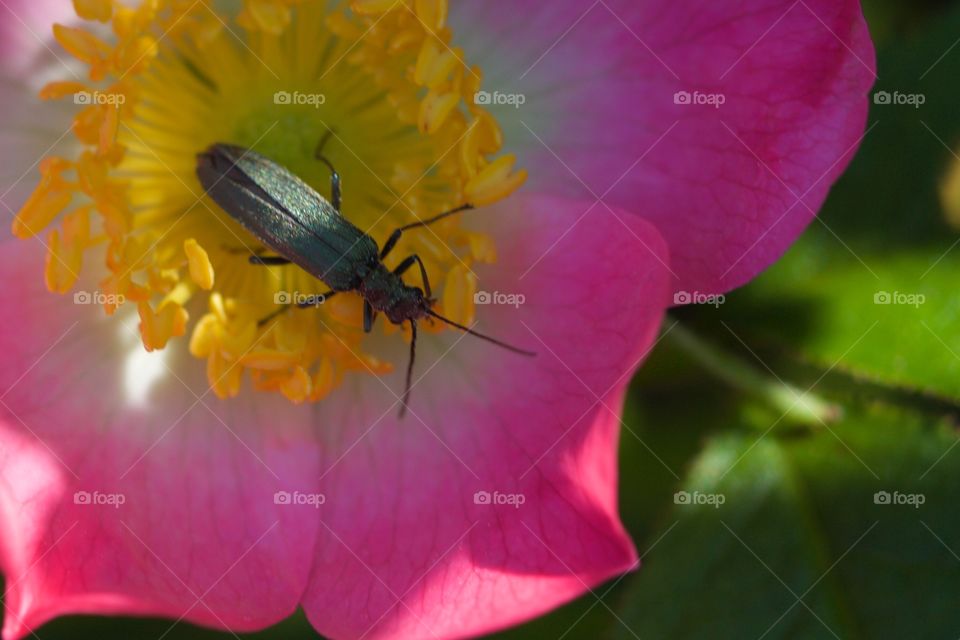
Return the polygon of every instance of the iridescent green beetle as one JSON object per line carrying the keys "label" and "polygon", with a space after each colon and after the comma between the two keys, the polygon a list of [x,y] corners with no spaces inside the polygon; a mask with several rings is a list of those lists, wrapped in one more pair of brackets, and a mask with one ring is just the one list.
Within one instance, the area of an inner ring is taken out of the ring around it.
{"label": "iridescent green beetle", "polygon": [[[339,292],[356,291],[364,298],[364,330],[370,333],[377,313],[382,311],[393,324],[411,323],[412,340],[400,415],[404,416],[409,398],[417,342],[417,320],[430,316],[467,333],[522,355],[536,355],[480,333],[433,312],[431,289],[423,262],[416,254],[407,257],[391,272],[383,262],[405,231],[430,225],[447,217],[474,208],[468,204],[394,230],[381,250],[373,239],[340,214],[341,187],[339,174],[320,151],[329,134],[319,144],[316,157],[331,170],[331,202],[327,200],[289,170],[254,151],[230,144],[216,143],[197,156],[197,175],[207,194],[227,213],[278,256],[251,256],[250,263],[258,265],[296,265],[328,285],[331,289],[314,300],[296,303],[299,308],[313,307]],[[419,266],[424,289],[406,284],[401,277],[414,263]],[[287,305],[261,322],[268,321],[291,306]]]}

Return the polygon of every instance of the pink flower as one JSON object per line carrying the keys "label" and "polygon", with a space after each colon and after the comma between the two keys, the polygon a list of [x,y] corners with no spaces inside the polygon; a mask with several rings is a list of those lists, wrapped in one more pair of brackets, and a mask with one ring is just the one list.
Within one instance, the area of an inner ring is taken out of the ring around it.
{"label": "pink flower", "polygon": [[[450,122],[444,83],[429,78],[455,68],[464,93],[481,76],[458,65],[461,57],[482,69],[483,82],[464,108],[478,118],[494,116],[528,181],[509,168],[471,183],[497,149],[454,141],[468,166],[464,192],[497,203],[467,215],[459,226],[410,239],[426,255],[445,290],[440,297],[446,312],[469,319],[485,294],[513,304],[478,305],[478,329],[539,353],[530,360],[454,332],[421,336],[411,410],[403,421],[395,417],[406,349],[397,334],[361,344],[348,319],[316,339],[328,350],[279,368],[291,352],[275,346],[255,359],[229,351],[231,302],[208,313],[176,292],[194,295],[265,271],[217,258],[218,242],[240,244],[243,238],[197,230],[129,224],[160,244],[167,233],[199,237],[207,252],[170,258],[151,274],[160,280],[177,271],[183,290],[108,276],[102,253],[121,233],[82,229],[82,272],[66,275],[59,264],[81,265],[68,243],[72,223],[41,243],[3,238],[0,323],[0,564],[8,580],[3,638],[21,638],[54,616],[72,613],[159,615],[242,632],[275,624],[301,605],[318,631],[333,638],[446,638],[479,634],[534,617],[637,565],[637,554],[618,517],[616,452],[622,403],[631,375],[653,345],[664,309],[693,295],[723,292],[746,282],[777,258],[809,223],[859,145],[873,78],[873,51],[857,1],[746,0],[736,3],[616,0],[547,3],[521,8],[507,0],[457,3],[449,9],[454,49],[435,48],[409,16],[383,14],[379,0],[355,2],[371,34],[349,35],[356,24],[318,19],[304,25],[299,11],[251,1],[239,21],[261,41],[294,33],[301,53],[331,29],[353,46],[330,49],[354,70],[327,86],[319,114],[345,141],[335,158],[344,165],[345,212],[390,205],[364,202],[382,188],[403,190],[412,182],[401,159],[382,168],[394,132],[376,128],[385,106],[336,108],[365,87],[348,85],[362,69],[393,70],[391,57],[377,56],[380,35],[425,37],[417,81],[431,93],[410,112],[428,134]],[[122,107],[116,140],[95,140],[110,171],[123,168],[135,183],[123,206],[161,208],[192,183],[193,153],[220,121],[190,119],[210,106],[208,83],[240,86],[216,115],[225,121],[261,88],[293,77],[281,47],[250,50],[264,66],[229,67],[253,59],[238,46],[200,59],[207,67],[184,74],[165,57],[180,31],[136,51],[159,69],[129,94],[144,117]],[[13,184],[70,124],[60,109],[32,98],[51,68],[71,83],[70,59],[47,34],[69,3],[8,0],[0,15],[4,68],[3,174]],[[140,320],[121,309],[110,318],[86,302],[103,297],[107,280],[112,295],[168,294],[139,303]],[[255,141],[275,130],[245,111],[236,118]],[[442,3],[417,2],[419,22],[443,24]],[[286,138],[266,140],[281,151],[308,137],[302,117]],[[347,306],[314,316],[332,324],[358,310],[348,297]],[[13,214],[28,193],[12,188],[2,198]],[[462,267],[447,258],[450,242],[467,256]],[[297,340],[292,317],[281,323],[285,341]],[[61,33],[59,42],[94,47],[80,36]],[[106,187],[89,188],[103,214]],[[389,218],[373,233],[378,240],[399,222]],[[292,159],[298,172],[320,171],[307,160]],[[107,11],[108,3],[90,1],[88,12]],[[407,107],[393,94],[390,111]]]}

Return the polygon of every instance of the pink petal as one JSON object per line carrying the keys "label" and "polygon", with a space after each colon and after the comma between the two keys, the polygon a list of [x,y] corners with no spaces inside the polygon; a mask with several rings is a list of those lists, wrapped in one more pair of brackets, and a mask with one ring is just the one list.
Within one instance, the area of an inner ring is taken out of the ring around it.
{"label": "pink petal", "polygon": [[[617,211],[620,220],[586,205],[542,198],[485,212],[485,219],[502,227],[501,261],[481,274],[485,288],[527,296],[522,307],[482,307],[481,329],[540,352],[531,360],[471,338],[423,336],[411,415],[398,423],[392,394],[375,378],[345,389],[319,408],[318,417],[258,394],[224,404],[206,395],[201,364],[175,352],[165,368],[152,359],[129,360],[140,348],[119,320],[101,320],[98,310],[38,291],[40,265],[32,245],[4,242],[0,265],[11,285],[0,291],[0,347],[5,355],[0,370],[0,562],[9,580],[4,638],[20,638],[53,616],[69,613],[154,614],[237,630],[256,629],[291,613],[313,572],[304,602],[315,625],[335,637],[353,637],[370,629],[372,637],[420,637],[426,629],[442,637],[478,632],[534,616],[637,564],[635,553],[616,515],[616,449],[621,401],[631,375],[655,336],[667,296],[666,249],[654,230],[640,219]],[[525,502],[520,508],[474,504],[475,491],[522,492]],[[320,508],[274,504],[277,491],[325,496]],[[115,502],[120,495],[124,504],[76,504],[76,491]],[[146,392],[132,393],[130,382],[149,380],[151,368],[160,375]],[[318,461],[313,436],[320,437],[322,456]],[[398,387],[399,373],[385,382]]]}
{"label": "pink petal", "polygon": [[[303,607],[318,631],[332,638],[443,638],[471,636],[533,617],[636,565],[638,557],[617,516],[617,448],[622,400],[629,380],[655,338],[669,293],[665,246],[654,229],[637,216],[549,197],[520,198],[475,214],[474,220],[494,226],[500,255],[497,266],[478,268],[482,291],[525,295],[524,304],[479,306],[477,329],[537,352],[536,358],[521,357],[472,337],[449,333],[420,339],[416,373],[424,378],[414,388],[408,416],[400,421],[395,414],[403,376],[398,372],[385,381],[373,379],[356,385],[354,395],[337,394],[321,406],[320,435],[327,444],[320,484],[328,500],[322,508],[317,556]],[[476,491],[523,495],[521,506],[475,504]],[[394,361],[405,361],[401,347]]]}
{"label": "pink petal", "polygon": [[[315,508],[274,504],[274,491],[312,486],[318,475],[319,461],[311,429],[311,411],[266,396],[249,394],[235,401],[221,402],[208,392],[202,363],[184,354],[184,340],[166,362],[146,357],[136,338],[135,318],[106,319],[97,306],[72,304],[71,296],[57,297],[42,290],[42,260],[34,243],[6,242],[0,245],[0,268],[5,280],[0,296],[0,488],[0,564],[7,578],[4,639],[22,638],[49,618],[67,613],[152,614],[242,631],[271,625],[293,612],[306,585],[318,523]],[[93,502],[119,502],[123,504],[76,504],[77,491],[87,492]]]}
{"label": "pink petal", "polygon": [[76,15],[70,0],[5,0],[0,5],[0,71],[9,72],[25,72],[36,67],[41,58],[60,58],[65,64],[70,57],[54,42],[52,34],[52,25],[56,22],[68,22],[76,20]]}
{"label": "pink petal", "polygon": [[[675,290],[718,292],[743,284],[779,257],[817,213],[829,189],[853,156],[864,130],[868,90],[874,80],[874,52],[857,0],[744,0],[736,3],[707,0],[613,0],[591,4],[566,0],[525,6],[519,21],[513,0],[454,3],[451,21],[470,58],[483,63],[486,91],[524,95],[524,105],[495,107],[506,137],[531,173],[531,187],[539,192],[584,194],[636,212],[654,223],[669,243]],[[676,91],[722,94],[726,101],[720,108],[674,104]]]}

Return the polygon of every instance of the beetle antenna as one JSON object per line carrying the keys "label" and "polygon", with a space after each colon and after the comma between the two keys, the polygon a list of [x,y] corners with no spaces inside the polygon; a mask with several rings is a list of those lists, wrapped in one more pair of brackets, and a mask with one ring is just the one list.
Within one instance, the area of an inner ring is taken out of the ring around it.
{"label": "beetle antenna", "polygon": [[479,338],[494,344],[518,354],[529,356],[537,356],[536,352],[525,350],[514,346],[473,330],[467,327],[442,316],[427,308],[426,313],[435,318],[468,334]]}
{"label": "beetle antenna", "polygon": [[406,376],[405,390],[401,402],[401,406],[399,414],[399,418],[403,418],[406,412],[412,384],[412,377],[416,353],[417,330],[416,321],[412,319],[410,321],[411,325],[412,335],[409,360]]}
{"label": "beetle antenna", "polygon": [[424,226],[428,226],[445,218],[465,211],[475,209],[474,205],[467,203],[448,211],[439,214],[429,218],[405,225],[399,228],[400,231],[405,231]]}

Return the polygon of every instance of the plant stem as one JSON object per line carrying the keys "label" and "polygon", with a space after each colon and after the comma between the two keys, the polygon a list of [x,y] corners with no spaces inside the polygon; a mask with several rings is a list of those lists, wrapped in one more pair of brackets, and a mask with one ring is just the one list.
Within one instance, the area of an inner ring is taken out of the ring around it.
{"label": "plant stem", "polygon": [[774,375],[768,375],[740,358],[706,341],[677,321],[664,333],[667,339],[694,359],[709,373],[731,387],[760,398],[769,405],[782,413],[782,419],[797,423],[819,426],[838,418],[841,412],[839,407],[809,392],[798,388],[779,379]]}

